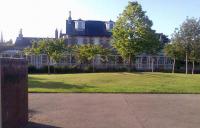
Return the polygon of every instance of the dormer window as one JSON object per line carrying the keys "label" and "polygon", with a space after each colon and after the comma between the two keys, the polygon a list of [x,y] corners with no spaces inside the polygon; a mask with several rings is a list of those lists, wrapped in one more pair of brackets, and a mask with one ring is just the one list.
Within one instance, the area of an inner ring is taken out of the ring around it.
{"label": "dormer window", "polygon": [[110,20],[111,21],[106,22],[106,29],[109,31],[113,29],[115,23],[114,22]]}
{"label": "dormer window", "polygon": [[78,31],[83,31],[85,28],[85,21],[84,21],[80,19],[76,21],[75,22],[75,29]]}

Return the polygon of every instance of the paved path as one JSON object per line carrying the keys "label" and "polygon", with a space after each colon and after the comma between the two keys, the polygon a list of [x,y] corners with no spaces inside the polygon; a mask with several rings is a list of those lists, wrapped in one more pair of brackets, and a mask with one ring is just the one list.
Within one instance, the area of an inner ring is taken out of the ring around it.
{"label": "paved path", "polygon": [[30,123],[26,128],[200,128],[200,95],[171,95],[131,94],[75,94],[29,94]]}

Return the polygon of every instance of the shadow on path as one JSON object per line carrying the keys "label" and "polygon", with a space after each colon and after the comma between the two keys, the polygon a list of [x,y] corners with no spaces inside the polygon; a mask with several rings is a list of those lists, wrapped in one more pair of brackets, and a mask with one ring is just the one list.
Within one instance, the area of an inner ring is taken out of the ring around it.
{"label": "shadow on path", "polygon": [[44,124],[41,124],[33,122],[29,122],[27,126],[24,128],[62,128],[60,127],[52,126]]}

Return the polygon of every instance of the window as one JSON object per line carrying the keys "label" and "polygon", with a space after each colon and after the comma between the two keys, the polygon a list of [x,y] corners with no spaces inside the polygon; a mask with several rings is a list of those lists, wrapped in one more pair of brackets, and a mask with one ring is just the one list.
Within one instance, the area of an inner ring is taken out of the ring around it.
{"label": "window", "polygon": [[77,40],[79,42],[76,42],[80,45],[83,44],[83,38],[82,37],[78,37]]}
{"label": "window", "polygon": [[103,44],[104,43],[102,38],[100,38],[99,42],[102,46]]}
{"label": "window", "polygon": [[71,45],[75,45],[78,44],[78,41],[76,37],[73,37],[68,40],[70,40],[69,44]]}
{"label": "window", "polygon": [[83,44],[87,44],[88,42],[87,38],[84,38],[83,40]]}
{"label": "window", "polygon": [[83,31],[85,28],[85,21],[82,21],[81,19],[77,21],[75,21],[75,29],[79,31]]}
{"label": "window", "polygon": [[96,45],[99,44],[99,38],[95,38],[95,41],[94,42]]}
{"label": "window", "polygon": [[94,44],[94,39],[92,38],[89,39],[89,44]]}
{"label": "window", "polygon": [[113,29],[115,23],[114,22],[110,20],[111,21],[106,22],[106,29],[109,31]]}

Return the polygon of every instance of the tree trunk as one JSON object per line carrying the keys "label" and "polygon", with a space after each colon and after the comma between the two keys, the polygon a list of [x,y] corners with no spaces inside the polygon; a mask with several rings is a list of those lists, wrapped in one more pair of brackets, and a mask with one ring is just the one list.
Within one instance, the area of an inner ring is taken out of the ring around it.
{"label": "tree trunk", "polygon": [[151,63],[152,68],[152,72],[154,72],[154,58],[152,56],[152,65]]}
{"label": "tree trunk", "polygon": [[50,74],[50,59],[51,58],[47,57],[48,65],[48,74]]}
{"label": "tree trunk", "polygon": [[108,72],[108,56],[105,56],[106,62],[105,60],[106,65],[106,69]]}
{"label": "tree trunk", "polygon": [[93,60],[93,74],[95,71],[94,67],[95,67],[94,61],[94,57]]}
{"label": "tree trunk", "polygon": [[54,63],[54,74],[56,74],[56,67],[58,67],[59,66],[57,62],[56,63],[55,65]]}
{"label": "tree trunk", "polygon": [[131,62],[131,55],[129,55],[129,72],[131,72],[132,63]]}
{"label": "tree trunk", "polygon": [[175,67],[176,59],[174,57],[173,66],[172,73],[176,72],[175,71]]}
{"label": "tree trunk", "polygon": [[188,54],[186,52],[186,74],[188,74]]}
{"label": "tree trunk", "polygon": [[70,68],[72,65],[72,54],[70,52]]}
{"label": "tree trunk", "polygon": [[194,74],[195,66],[195,61],[193,59],[193,65],[192,70],[192,74]]}

